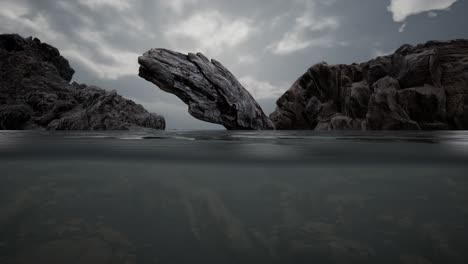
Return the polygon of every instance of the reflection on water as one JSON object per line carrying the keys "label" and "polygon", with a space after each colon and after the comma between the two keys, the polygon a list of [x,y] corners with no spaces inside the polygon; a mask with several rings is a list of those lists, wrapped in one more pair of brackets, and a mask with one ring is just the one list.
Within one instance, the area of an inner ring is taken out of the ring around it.
{"label": "reflection on water", "polygon": [[307,132],[243,132],[201,131],[197,132],[115,133],[94,133],[0,132],[0,263],[312,263],[468,263],[468,177],[468,132],[397,134],[375,133],[349,133],[319,134]]}

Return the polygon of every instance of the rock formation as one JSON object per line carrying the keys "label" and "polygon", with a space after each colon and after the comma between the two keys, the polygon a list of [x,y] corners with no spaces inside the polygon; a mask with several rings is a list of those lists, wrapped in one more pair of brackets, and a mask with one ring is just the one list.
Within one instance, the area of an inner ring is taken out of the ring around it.
{"label": "rock formation", "polygon": [[229,71],[220,63],[214,60],[209,60],[202,53],[186,55],[163,49],[152,49],[139,58],[140,69],[139,76],[155,84],[164,91],[174,94],[187,104],[189,113],[196,118],[208,122],[220,124],[230,130],[250,130],[273,129],[273,124],[263,112],[261,108],[249,93]]}
{"label": "rock formation", "polygon": [[[139,75],[165,91],[174,94],[187,104],[191,115],[201,120],[222,125],[230,130],[295,129],[336,130],[420,130],[468,129],[468,40],[454,40],[445,42],[430,42],[416,46],[404,45],[391,55],[379,57],[365,63],[346,65],[330,65],[323,63],[312,66],[277,102],[277,108],[268,118],[249,93],[227,69],[217,61],[208,59],[201,53],[187,55],[163,49],[152,49],[139,58],[140,70]],[[74,83],[70,84],[74,71],[56,48],[32,38],[25,39],[17,35],[0,35],[0,129],[31,129],[44,128],[54,130],[124,130],[141,127],[157,129],[165,129],[164,117],[149,113],[141,106],[116,94],[97,87]]]}
{"label": "rock formation", "polygon": [[365,63],[348,65],[329,65],[323,63],[313,66],[302,76],[293,85],[277,102],[277,110],[269,116],[277,129],[353,130],[419,130],[468,129],[468,40],[454,40],[446,42],[431,42],[416,46],[404,45],[391,55],[377,58]]}
{"label": "rock formation", "polygon": [[103,89],[93,86],[81,85],[76,83],[70,84],[74,72],[66,59],[62,57],[57,49],[36,39],[29,38],[25,39],[17,35],[0,35],[0,129],[39,129],[43,128],[53,130],[126,130],[141,127],[157,129],[164,129],[165,121],[163,117],[148,112],[141,106],[120,96],[114,91],[109,92]]}

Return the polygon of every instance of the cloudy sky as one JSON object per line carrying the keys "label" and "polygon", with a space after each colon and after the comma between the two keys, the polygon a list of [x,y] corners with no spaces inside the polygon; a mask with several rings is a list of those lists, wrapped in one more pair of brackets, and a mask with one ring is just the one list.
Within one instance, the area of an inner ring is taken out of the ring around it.
{"label": "cloudy sky", "polygon": [[220,127],[196,120],[187,113],[187,107],[173,95],[162,92],[155,86],[138,77],[137,57],[150,48],[162,47],[186,53],[200,51],[209,57],[217,59],[233,72],[263,107],[267,115],[274,110],[274,102],[291,84],[313,64],[323,61],[333,64],[359,62],[392,52],[404,43],[415,44],[431,40],[441,40],[457,38],[468,38],[468,0],[256,0],[31,0],[0,0],[0,33],[18,33],[24,37],[34,36],[58,48],[76,71],[74,81],[97,85],[109,90],[115,89],[121,94],[145,106],[148,110],[164,115],[169,129],[203,129]]}

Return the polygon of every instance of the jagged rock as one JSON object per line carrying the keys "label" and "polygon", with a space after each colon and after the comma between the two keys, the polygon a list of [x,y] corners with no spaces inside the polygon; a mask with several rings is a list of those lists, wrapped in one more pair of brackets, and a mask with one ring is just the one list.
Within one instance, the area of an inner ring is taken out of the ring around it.
{"label": "jagged rock", "polygon": [[311,68],[300,78],[296,82],[277,102],[277,110],[269,116],[277,129],[307,129],[328,130],[332,118],[336,115],[344,115],[339,111],[348,105],[350,108],[352,103],[355,99],[350,99],[354,89],[354,98],[358,96],[356,92],[358,88],[351,86],[362,78],[362,71],[359,65],[340,65],[330,66],[326,64],[317,64]]}
{"label": "jagged rock", "polygon": [[364,82],[354,83],[347,90],[345,101],[345,114],[351,118],[360,119],[365,119],[371,94],[369,87],[367,86],[367,82],[363,81]]}
{"label": "jagged rock", "polygon": [[189,113],[196,118],[208,122],[220,124],[231,130],[246,130],[273,129],[273,124],[263,112],[261,108],[249,93],[229,71],[220,63],[214,60],[210,60],[200,53],[187,55],[163,49],[151,49],[138,59],[140,65],[139,76],[153,83],[164,91],[174,94],[187,104]]}
{"label": "jagged rock", "polygon": [[393,68],[392,75],[398,80],[402,89],[426,85],[440,86],[441,74],[441,70],[438,52],[437,49],[426,49],[414,50],[410,45],[406,45],[396,51],[392,58]]}
{"label": "jagged rock", "polygon": [[424,130],[425,126],[429,129],[439,128],[440,129],[447,129],[448,125],[439,125],[446,123],[446,96],[444,91],[441,87],[427,86],[422,87],[417,87],[405,89],[397,92],[397,99],[398,103],[405,111],[411,119],[419,123]]}
{"label": "jagged rock", "polygon": [[[160,129],[165,126],[164,119],[157,115],[149,113],[140,105],[135,104],[134,102],[123,98],[114,91],[108,92],[97,87],[78,86],[75,82],[74,85],[79,91],[79,96],[84,99],[83,106],[75,108],[73,112],[61,118],[55,118],[47,124],[47,128],[53,130],[126,130],[134,126]],[[55,105],[66,109],[72,108],[67,101],[65,104],[59,103]],[[61,112],[52,110],[53,113]],[[120,109],[118,112],[112,109]]]}
{"label": "jagged rock", "polygon": [[360,120],[353,119],[347,116],[341,115],[337,115],[331,119],[330,123],[328,127],[328,130],[356,130],[361,129],[362,125]]}
{"label": "jagged rock", "polygon": [[70,84],[74,72],[66,59],[62,57],[57,49],[36,39],[29,38],[25,39],[17,35],[6,35],[0,35],[0,129],[39,129],[44,128],[54,130],[126,130],[141,127],[159,129],[164,129],[165,122],[163,117],[148,112],[141,106],[116,94],[116,91],[109,92],[98,87],[74,84]]}
{"label": "jagged rock", "polygon": [[375,83],[372,88],[374,92],[369,103],[367,118],[367,126],[373,130],[419,130],[419,125],[410,119],[408,115],[401,106],[397,103],[396,96],[397,92],[400,88],[398,81],[390,77],[384,77]]}
{"label": "jagged rock", "polygon": [[312,66],[277,102],[277,109],[270,116],[277,129],[314,129],[319,130],[342,129],[383,129],[398,130],[421,129],[427,130],[442,129],[468,129],[468,40],[454,40],[445,42],[429,42],[419,46],[404,45],[391,55],[380,57],[360,64],[344,65],[328,65],[323,63]]}

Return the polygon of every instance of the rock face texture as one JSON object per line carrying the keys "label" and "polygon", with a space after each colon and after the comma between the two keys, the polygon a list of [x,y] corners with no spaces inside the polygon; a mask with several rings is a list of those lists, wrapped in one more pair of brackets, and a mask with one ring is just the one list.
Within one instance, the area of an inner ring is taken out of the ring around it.
{"label": "rock face texture", "polygon": [[454,40],[446,42],[431,42],[416,46],[404,45],[391,55],[377,58],[366,63],[347,65],[328,65],[324,63],[313,66],[302,76],[293,85],[277,102],[277,110],[269,116],[277,129],[353,130],[438,130],[449,129],[464,130],[468,129],[468,40]]}
{"label": "rock face texture", "polygon": [[196,118],[208,122],[220,124],[230,130],[250,130],[273,129],[273,124],[263,112],[261,108],[249,93],[229,71],[220,63],[214,60],[209,60],[202,53],[186,55],[163,49],[152,49],[139,58],[140,69],[139,76],[155,84],[164,91],[174,94],[187,104],[189,113]]}
{"label": "rock face texture", "polygon": [[165,121],[163,117],[148,112],[141,106],[120,96],[114,91],[109,92],[98,87],[82,85],[76,83],[70,84],[74,72],[66,59],[62,57],[57,49],[36,39],[29,38],[25,39],[17,35],[0,35],[0,129],[16,130],[21,129],[80,130],[126,130],[141,127],[159,129],[165,129]]}

